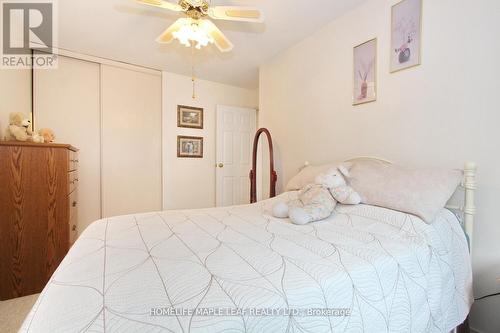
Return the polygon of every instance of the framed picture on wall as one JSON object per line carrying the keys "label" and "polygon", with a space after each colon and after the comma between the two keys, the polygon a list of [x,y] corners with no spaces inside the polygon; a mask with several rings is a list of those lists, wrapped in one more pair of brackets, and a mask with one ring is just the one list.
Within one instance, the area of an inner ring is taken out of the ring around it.
{"label": "framed picture on wall", "polygon": [[377,82],[376,78],[377,68],[377,40],[376,38],[354,47],[353,62],[353,105],[357,105],[376,101],[377,97]]}
{"label": "framed picture on wall", "polygon": [[177,157],[182,158],[203,158],[203,137],[181,136],[177,136]]}
{"label": "framed picture on wall", "polygon": [[199,129],[203,129],[203,116],[204,110],[203,108],[199,108],[181,105],[178,105],[178,127],[190,128]]}
{"label": "framed picture on wall", "polygon": [[420,65],[421,61],[421,38],[422,16],[422,0],[404,0],[392,6],[391,25],[391,50],[390,64],[391,72],[395,72],[401,70]]}

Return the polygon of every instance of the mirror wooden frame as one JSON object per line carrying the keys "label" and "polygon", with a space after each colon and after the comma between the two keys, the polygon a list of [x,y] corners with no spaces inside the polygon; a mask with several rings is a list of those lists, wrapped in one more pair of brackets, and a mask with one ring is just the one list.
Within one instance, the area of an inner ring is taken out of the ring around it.
{"label": "mirror wooden frame", "polygon": [[258,145],[260,136],[264,133],[266,135],[269,146],[269,150],[270,156],[269,155],[270,167],[270,188],[269,190],[270,198],[276,197],[276,185],[278,177],[276,172],[274,168],[274,155],[272,139],[271,135],[268,129],[264,128],[260,128],[256,133],[254,140],[253,147],[253,152],[252,169],[249,175],[251,184],[250,189],[250,203],[254,203],[257,202],[257,159]]}

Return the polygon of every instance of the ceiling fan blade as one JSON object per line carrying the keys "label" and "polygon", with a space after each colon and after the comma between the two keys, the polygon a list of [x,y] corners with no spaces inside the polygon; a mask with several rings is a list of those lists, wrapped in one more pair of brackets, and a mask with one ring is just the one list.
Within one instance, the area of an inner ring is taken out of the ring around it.
{"label": "ceiling fan blade", "polygon": [[182,7],[180,5],[172,3],[168,1],[164,0],[136,0],[138,3],[157,7],[174,11],[178,12],[183,11]]}
{"label": "ceiling fan blade", "polygon": [[171,43],[174,39],[174,32],[176,32],[180,30],[182,26],[186,25],[186,22],[190,19],[184,18],[180,18],[165,30],[156,40],[156,42],[160,43],[164,43],[166,44]]}
{"label": "ceiling fan blade", "polygon": [[228,38],[220,31],[216,25],[209,20],[202,20],[201,23],[203,27],[210,37],[214,39],[214,43],[221,52],[227,52],[231,51],[234,47],[234,46]]}
{"label": "ceiling fan blade", "polygon": [[209,8],[208,14],[211,18],[215,19],[224,20],[239,21],[248,22],[263,22],[264,18],[262,12],[258,8],[254,7],[247,7],[225,6],[218,6]]}

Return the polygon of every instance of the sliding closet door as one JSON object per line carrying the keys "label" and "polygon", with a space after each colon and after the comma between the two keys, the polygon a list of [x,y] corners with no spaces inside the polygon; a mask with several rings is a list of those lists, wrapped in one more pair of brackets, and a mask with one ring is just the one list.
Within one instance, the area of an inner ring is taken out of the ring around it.
{"label": "sliding closet door", "polygon": [[62,56],[59,56],[58,68],[50,70],[35,70],[34,77],[34,108],[35,124],[38,129],[46,127],[54,129],[56,136],[56,142],[70,144],[80,149],[79,153],[78,216],[78,223],[77,227],[80,234],[90,223],[101,218],[100,199],[100,95],[99,75],[100,65],[95,63]]}
{"label": "sliding closet door", "polygon": [[102,65],[101,70],[102,122],[102,192],[103,217],[160,210],[162,186],[161,167],[161,73],[155,74]]}

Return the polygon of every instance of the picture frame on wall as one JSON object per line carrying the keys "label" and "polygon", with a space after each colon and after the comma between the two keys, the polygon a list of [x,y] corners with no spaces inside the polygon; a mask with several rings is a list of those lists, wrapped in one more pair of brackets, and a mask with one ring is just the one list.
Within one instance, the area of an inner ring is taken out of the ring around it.
{"label": "picture frame on wall", "polygon": [[177,157],[182,158],[203,158],[203,137],[183,136],[177,136]]}
{"label": "picture frame on wall", "polygon": [[353,58],[353,105],[358,105],[373,102],[377,100],[377,38],[375,38],[354,47]]}
{"label": "picture frame on wall", "polygon": [[178,105],[178,127],[185,128],[199,129],[203,129],[204,124],[203,123],[204,113],[204,109],[190,106]]}
{"label": "picture frame on wall", "polygon": [[391,44],[390,69],[391,73],[414,67],[421,64],[421,46],[422,24],[422,16],[423,0],[404,0],[392,6],[391,21]]}

